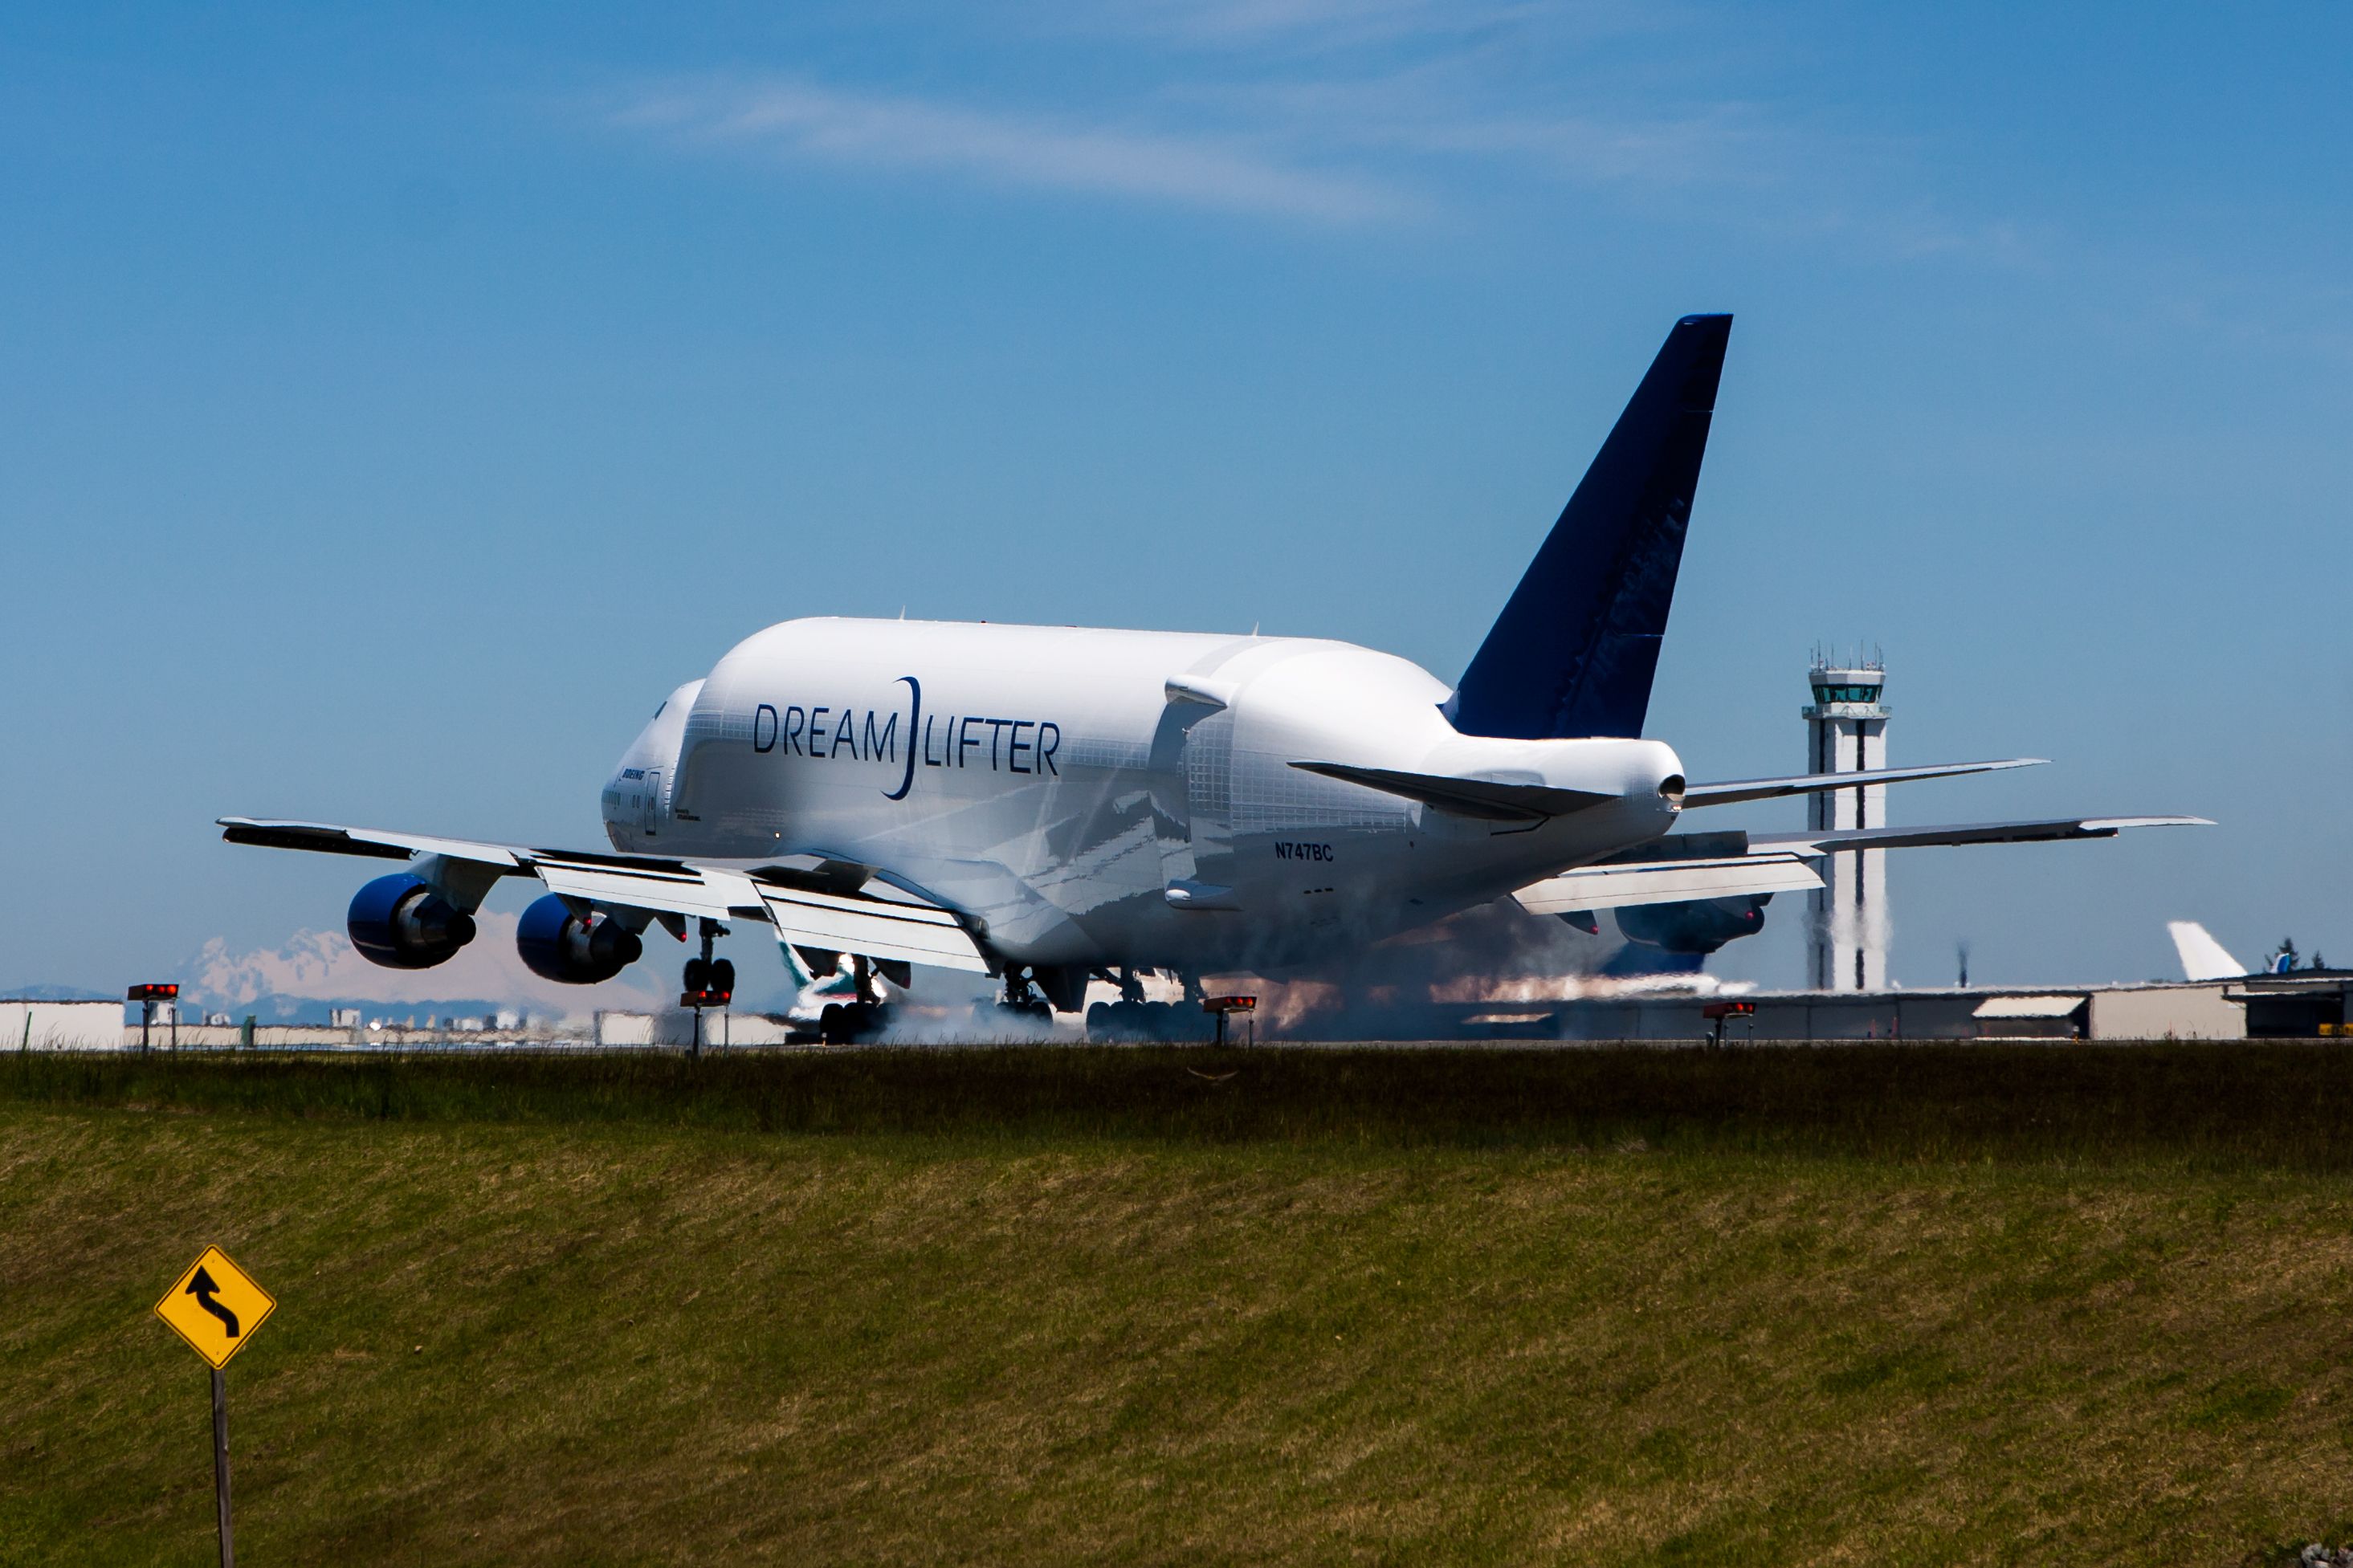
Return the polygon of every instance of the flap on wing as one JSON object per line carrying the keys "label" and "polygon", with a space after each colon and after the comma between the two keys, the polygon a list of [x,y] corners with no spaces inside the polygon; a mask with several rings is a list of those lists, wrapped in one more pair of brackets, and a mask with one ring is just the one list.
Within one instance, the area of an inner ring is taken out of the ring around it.
{"label": "flap on wing", "polygon": [[1897,783],[1963,775],[2042,764],[2046,759],[2023,758],[1961,763],[1870,770],[1695,784],[1687,787],[1682,802],[1685,807],[1722,805]]}
{"label": "flap on wing", "polygon": [[2126,817],[2081,817],[1933,826],[1835,830],[1809,833],[1752,836],[1751,844],[1757,851],[1817,856],[1842,850],[2057,841],[2112,837],[2125,828],[2171,826],[2212,826],[2211,820],[2193,816],[2162,816]]}
{"label": "flap on wing", "polygon": [[1698,858],[1627,866],[1597,866],[1574,869],[1519,889],[1513,897],[1531,912],[1544,914],[1820,889],[1823,882],[1798,854],[1754,853],[1746,856],[1714,858]]}
{"label": "flap on wing", "polygon": [[938,905],[883,899],[861,892],[843,894],[761,881],[750,884],[776,926],[781,942],[793,946],[861,954],[877,959],[902,961],[987,973],[991,967],[955,915]]}
{"label": "flap on wing", "polygon": [[1532,822],[1575,812],[1617,797],[1609,795],[1536,784],[1420,773],[1317,761],[1293,761],[1293,768],[1423,803],[1448,813],[1483,820]]}
{"label": "flap on wing", "polygon": [[675,862],[630,865],[616,858],[593,861],[546,852],[533,852],[530,868],[554,893],[607,905],[620,905],[721,921],[760,917],[762,906],[751,878],[738,872]]}

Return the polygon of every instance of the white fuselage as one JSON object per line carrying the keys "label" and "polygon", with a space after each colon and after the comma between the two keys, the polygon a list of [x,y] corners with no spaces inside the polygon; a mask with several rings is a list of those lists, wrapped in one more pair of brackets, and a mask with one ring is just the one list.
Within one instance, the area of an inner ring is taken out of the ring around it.
{"label": "white fuselage", "polygon": [[[1293,969],[1504,895],[1533,880],[1656,838],[1675,820],[1681,766],[1667,745],[1642,740],[1503,740],[1460,735],[1440,710],[1448,687],[1407,661],[1342,642],[1061,627],[817,618],[774,625],[731,649],[705,679],[679,689],[625,757],[603,793],[607,836],[625,852],[759,864],[808,855],[876,869],[882,880],[963,912],[1008,964],[1160,967],[1184,972]],[[1297,760],[1545,785],[1612,797],[1535,825],[1475,820],[1290,766]]]}

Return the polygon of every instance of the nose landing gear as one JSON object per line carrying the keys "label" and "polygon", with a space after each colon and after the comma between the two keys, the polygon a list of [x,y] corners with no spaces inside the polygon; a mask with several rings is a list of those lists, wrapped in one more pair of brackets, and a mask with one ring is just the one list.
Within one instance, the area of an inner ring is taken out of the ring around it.
{"label": "nose landing gear", "polygon": [[1050,1027],[1053,1016],[1052,1007],[1036,986],[1032,972],[1029,968],[1009,966],[1005,970],[1003,992],[995,1007],[998,1022],[1018,1026],[1025,1034],[1035,1027]]}

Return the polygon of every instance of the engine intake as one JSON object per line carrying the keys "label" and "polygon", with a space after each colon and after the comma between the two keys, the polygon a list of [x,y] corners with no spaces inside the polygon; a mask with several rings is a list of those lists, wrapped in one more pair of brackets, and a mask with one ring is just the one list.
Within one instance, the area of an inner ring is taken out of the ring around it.
{"label": "engine intake", "polygon": [[420,879],[399,872],[367,883],[355,896],[348,910],[347,928],[354,948],[374,964],[401,969],[423,969],[444,963],[476,936],[475,921]]}
{"label": "engine intake", "polygon": [[541,977],[568,984],[592,984],[610,980],[642,954],[639,938],[608,915],[577,915],[559,895],[549,894],[533,902],[522,914],[517,929],[517,948],[525,965]]}

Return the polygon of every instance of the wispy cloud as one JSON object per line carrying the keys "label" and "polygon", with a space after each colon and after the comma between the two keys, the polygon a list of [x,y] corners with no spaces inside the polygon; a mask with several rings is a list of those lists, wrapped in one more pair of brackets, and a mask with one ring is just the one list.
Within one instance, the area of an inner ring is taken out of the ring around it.
{"label": "wispy cloud", "polygon": [[1088,0],[1081,5],[1042,0],[1032,10],[1049,31],[1100,37],[1123,37],[1207,51],[1245,51],[1261,58],[1271,51],[1309,58],[1388,50],[1497,49],[1520,53],[1528,46],[1577,45],[1673,28],[1687,22],[1688,0]]}
{"label": "wispy cloud", "polygon": [[2013,224],[1960,219],[1919,195],[1918,149],[1837,124],[1829,114],[1706,87],[1660,63],[1649,43],[1625,48],[1628,36],[1671,28],[1680,8],[1640,12],[1618,0],[1127,0],[1086,11],[1050,6],[1049,47],[1077,48],[1067,79],[1025,68],[1019,89],[970,88],[953,97],[811,79],[711,75],[643,84],[603,106],[612,125],[705,153],[935,177],[1298,223],[1363,227],[1545,209],[1573,185],[1654,215],[1893,260],[1940,255],[2018,266],[2032,250]]}
{"label": "wispy cloud", "polygon": [[1456,62],[1441,61],[1383,74],[1282,79],[1240,85],[1173,88],[1164,96],[1172,102],[1257,124],[1265,132],[1350,153],[1449,163],[1481,162],[1589,183],[1637,180],[1665,185],[1711,184],[1752,187],[1786,183],[1791,173],[1822,153],[1821,139],[1781,126],[1755,106],[1734,102],[1709,103],[1683,111],[1613,112],[1589,100],[1578,107],[1514,105]]}
{"label": "wispy cloud", "polygon": [[1208,208],[1341,224],[1395,219],[1419,210],[1419,199],[1388,182],[1352,171],[1318,169],[1232,134],[1175,132],[976,109],[906,97],[848,91],[803,82],[709,81],[672,84],[635,97],[614,115],[616,124],[670,135],[684,142],[835,163],[965,174],[1009,184],[1159,201]]}

